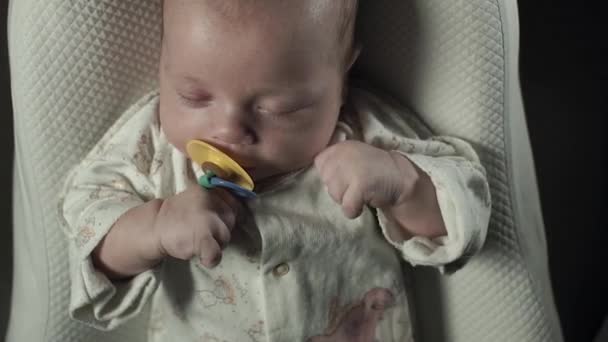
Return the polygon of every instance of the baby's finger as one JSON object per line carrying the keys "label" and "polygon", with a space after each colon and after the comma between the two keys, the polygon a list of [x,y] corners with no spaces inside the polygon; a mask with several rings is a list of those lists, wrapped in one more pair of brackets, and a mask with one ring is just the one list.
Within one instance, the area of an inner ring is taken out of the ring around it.
{"label": "baby's finger", "polygon": [[346,190],[348,185],[344,179],[340,177],[333,177],[330,181],[326,183],[327,190],[330,196],[336,203],[341,204]]}
{"label": "baby's finger", "polygon": [[345,175],[345,171],[344,166],[340,161],[334,159],[332,160],[328,160],[324,165],[322,169],[319,169],[319,175],[324,184],[329,185],[337,180],[344,179]]}
{"label": "baby's finger", "polygon": [[240,200],[229,191],[225,189],[217,187],[211,190],[214,191],[224,204],[225,204],[235,213],[241,210],[242,206],[242,204]]}
{"label": "baby's finger", "polygon": [[200,248],[199,257],[201,264],[209,268],[215,267],[221,260],[221,249],[217,241],[210,235],[206,235],[200,243]]}
{"label": "baby's finger", "polygon": [[318,171],[320,172],[324,170],[326,163],[329,159],[333,153],[335,145],[331,145],[333,146],[328,147],[322,151],[318,154],[317,155],[314,160],[314,164]]}
{"label": "baby's finger", "polygon": [[364,200],[362,190],[361,192],[360,187],[355,184],[350,184],[344,193],[341,199],[341,203],[343,211],[347,218],[354,219],[360,216],[362,212],[365,203]]}
{"label": "baby's finger", "polygon": [[210,227],[211,235],[215,238],[221,249],[225,248],[229,242],[231,238],[231,232],[229,227],[220,217],[216,216],[212,222]]}
{"label": "baby's finger", "polygon": [[236,222],[236,218],[243,208],[242,203],[226,190],[216,188],[211,191],[218,191],[217,201],[214,203],[215,211],[230,230],[233,228]]}

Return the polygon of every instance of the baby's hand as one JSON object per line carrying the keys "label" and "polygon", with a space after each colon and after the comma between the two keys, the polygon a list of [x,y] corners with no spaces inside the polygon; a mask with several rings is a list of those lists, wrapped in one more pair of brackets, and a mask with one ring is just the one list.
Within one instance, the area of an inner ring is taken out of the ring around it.
{"label": "baby's hand", "polygon": [[202,264],[208,267],[215,267],[221,261],[221,251],[231,239],[231,231],[235,224],[237,215],[241,208],[241,204],[229,193],[221,189],[206,190],[198,185],[193,185],[184,191],[165,200],[158,212],[154,228],[159,249],[164,256],[170,256],[184,260],[189,260],[195,256],[199,257]]}
{"label": "baby's hand", "polygon": [[359,141],[344,141],[329,147],[316,156],[314,163],[332,198],[341,205],[344,213],[347,217],[352,219],[358,217],[361,213],[365,204],[378,208],[397,205],[403,203],[411,197],[419,177],[417,170],[409,160],[395,152],[389,152]]}

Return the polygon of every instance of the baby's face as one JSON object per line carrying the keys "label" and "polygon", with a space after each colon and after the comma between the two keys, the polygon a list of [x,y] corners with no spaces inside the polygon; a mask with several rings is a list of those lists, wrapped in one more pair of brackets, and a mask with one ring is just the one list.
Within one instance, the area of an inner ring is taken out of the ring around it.
{"label": "baby's face", "polygon": [[345,69],[336,36],[330,27],[319,22],[318,7],[303,4],[315,1],[266,1],[274,6],[251,6],[240,13],[221,13],[215,7],[220,1],[171,1],[172,5],[165,5],[163,47],[160,70],[160,117],[163,130],[171,143],[183,152],[188,141],[192,139],[203,140],[221,149],[237,161],[257,180],[298,169],[310,164],[314,158],[328,143],[334,130],[342,100]]}

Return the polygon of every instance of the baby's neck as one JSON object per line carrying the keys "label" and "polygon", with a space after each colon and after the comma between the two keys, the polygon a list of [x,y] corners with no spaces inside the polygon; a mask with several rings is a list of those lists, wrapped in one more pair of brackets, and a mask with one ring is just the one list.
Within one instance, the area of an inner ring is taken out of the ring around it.
{"label": "baby's neck", "polygon": [[270,192],[278,189],[282,187],[290,184],[294,181],[296,176],[310,167],[305,167],[295,170],[273,175],[259,179],[255,180],[255,187],[254,191],[258,194],[262,194]]}

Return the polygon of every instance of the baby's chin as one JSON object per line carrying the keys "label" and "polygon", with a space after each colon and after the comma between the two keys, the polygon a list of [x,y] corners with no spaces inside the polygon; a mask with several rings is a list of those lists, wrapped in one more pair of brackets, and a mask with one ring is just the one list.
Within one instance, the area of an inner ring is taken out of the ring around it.
{"label": "baby's chin", "polygon": [[270,167],[258,166],[246,168],[245,169],[251,177],[256,184],[261,183],[271,183],[291,173],[296,172],[308,166],[312,165],[312,159],[311,161],[299,163],[295,163],[291,166],[278,168],[279,167]]}

